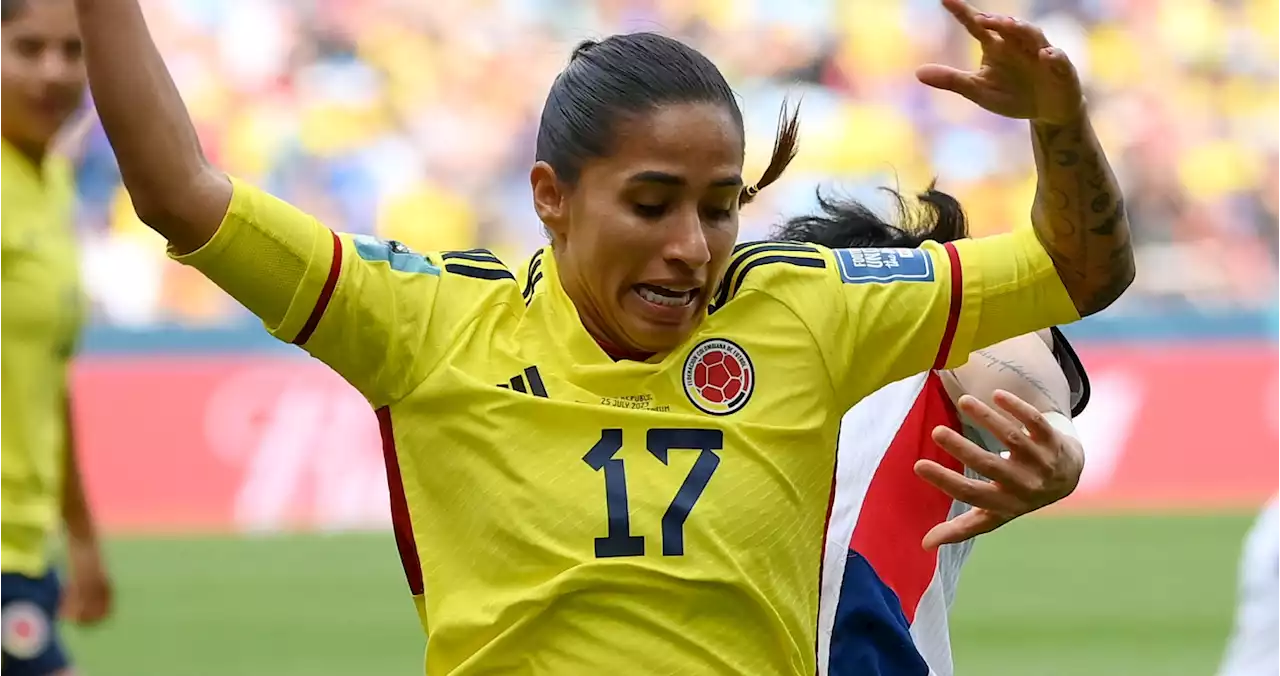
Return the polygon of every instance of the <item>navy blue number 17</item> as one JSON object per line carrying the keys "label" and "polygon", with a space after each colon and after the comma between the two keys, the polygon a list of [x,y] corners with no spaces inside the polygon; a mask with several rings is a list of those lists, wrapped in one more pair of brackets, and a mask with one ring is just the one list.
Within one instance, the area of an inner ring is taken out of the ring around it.
{"label": "navy blue number 17", "polygon": [[[723,448],[723,431],[712,429],[656,428],[647,432],[647,450],[663,464],[669,464],[669,452],[673,450],[696,450],[701,452],[662,518],[663,556],[680,556],[684,554],[684,524],[721,461],[716,452]],[[644,556],[645,538],[631,534],[625,467],[623,460],[614,457],[624,444],[621,429],[604,429],[600,439],[583,458],[591,468],[604,474],[606,499],[607,536],[595,538],[595,553],[597,558]]]}

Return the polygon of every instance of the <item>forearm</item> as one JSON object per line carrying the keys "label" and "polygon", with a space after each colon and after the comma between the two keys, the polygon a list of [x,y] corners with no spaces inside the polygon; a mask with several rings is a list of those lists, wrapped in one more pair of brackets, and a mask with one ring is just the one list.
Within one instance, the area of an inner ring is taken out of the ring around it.
{"label": "forearm", "polygon": [[186,108],[150,35],[137,0],[76,0],[89,80],[97,111],[119,164],[123,180],[140,218],[163,235],[180,251],[192,251],[207,242],[218,227],[232,193],[226,178],[207,164]]}
{"label": "forearm", "polygon": [[1075,121],[1061,126],[1032,122],[1032,141],[1038,174],[1037,190],[1032,212],[1032,222],[1038,238],[1052,259],[1059,276],[1082,317],[1103,310],[1118,298],[1134,279],[1135,267],[1128,220],[1120,187],[1086,113],[1082,113]]}
{"label": "forearm", "polygon": [[97,541],[97,533],[85,493],[82,477],[80,472],[70,404],[68,399],[66,417],[66,454],[61,508],[62,515],[69,538],[73,541],[83,543],[91,543]]}

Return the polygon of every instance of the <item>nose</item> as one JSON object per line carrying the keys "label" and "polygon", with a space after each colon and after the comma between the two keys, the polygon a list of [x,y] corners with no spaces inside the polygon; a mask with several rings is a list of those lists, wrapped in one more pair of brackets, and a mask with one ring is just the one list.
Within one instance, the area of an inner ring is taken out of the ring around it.
{"label": "nose", "polygon": [[77,61],[59,49],[47,48],[43,51],[38,67],[38,72],[41,80],[52,85],[61,85],[74,82],[77,76]]}
{"label": "nose", "polygon": [[691,209],[689,213],[683,213],[670,223],[664,256],[668,261],[677,262],[691,270],[700,269],[709,263],[711,254],[701,218],[696,209]]}

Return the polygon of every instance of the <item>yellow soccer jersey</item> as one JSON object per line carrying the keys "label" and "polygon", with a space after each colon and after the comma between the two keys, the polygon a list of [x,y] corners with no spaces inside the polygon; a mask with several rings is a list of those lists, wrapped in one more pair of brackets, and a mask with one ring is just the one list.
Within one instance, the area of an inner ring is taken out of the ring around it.
{"label": "yellow soccer jersey", "polygon": [[610,360],[587,332],[559,282],[552,250],[544,248],[515,273],[486,251],[416,254],[396,243],[332,234],[312,218],[238,182],[228,215],[210,244],[184,258],[260,313],[276,336],[299,344],[347,378],[379,410],[398,550],[429,641],[426,669],[429,674],[515,673],[542,674],[630,673],[814,674],[819,578],[839,419],[856,400],[887,382],[945,361],[954,365],[984,340],[990,342],[1078,318],[1047,257],[1030,234],[914,250],[835,251],[802,244],[757,244],[738,247],[712,314],[681,348],[645,363]]}
{"label": "yellow soccer jersey", "polygon": [[69,360],[75,344],[81,317],[80,291],[73,223],[73,187],[70,167],[61,159],[51,158],[39,169],[6,142],[0,144],[3,220],[0,229],[2,243],[0,317],[2,375],[0,397],[0,522],[0,566],[5,571],[39,577],[47,567],[47,542],[59,521],[66,448],[65,404]]}

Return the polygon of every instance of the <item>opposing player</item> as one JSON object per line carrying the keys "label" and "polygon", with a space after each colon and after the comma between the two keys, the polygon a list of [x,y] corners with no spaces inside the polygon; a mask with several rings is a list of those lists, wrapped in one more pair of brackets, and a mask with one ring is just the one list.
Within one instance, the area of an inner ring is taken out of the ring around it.
{"label": "opposing player", "polygon": [[1240,561],[1237,605],[1233,629],[1217,676],[1266,676],[1280,672],[1280,611],[1277,607],[1277,598],[1280,594],[1280,499],[1273,497],[1265,507],[1248,534]]}
{"label": "opposing player", "polygon": [[[971,538],[1065,497],[1076,487],[1084,467],[1083,451],[1070,421],[1088,403],[1088,379],[1077,356],[1060,331],[1054,330],[1017,337],[975,352],[966,363],[952,370],[933,370],[892,383],[859,402],[842,420],[835,499],[829,524],[819,620],[819,670],[820,674],[872,676],[877,674],[950,676],[953,672],[948,617],[962,568],[974,542]],[[816,243],[833,248],[868,247],[858,252],[866,261],[889,260],[893,248],[914,249],[926,241],[947,242],[967,237],[966,217],[954,198],[930,188],[913,208],[894,191],[902,228],[889,224],[859,202],[820,198],[822,214],[791,219],[774,233],[777,240]],[[984,475],[996,480],[992,485],[977,480]]]}
{"label": "opposing player", "polygon": [[[92,625],[110,612],[111,590],[78,468],[69,400],[68,370],[77,340],[82,309],[72,217],[74,193],[70,166],[50,150],[56,135],[81,103],[86,80],[73,0],[2,0],[0,11],[3,57],[0,61],[2,102],[0,154],[3,257],[0,267],[3,349],[0,353],[0,470],[4,481],[0,490],[0,635],[6,676],[69,673],[69,661],[56,629],[60,608],[65,618]],[[51,559],[51,545],[64,525],[70,577],[64,594]]]}
{"label": "opposing player", "polygon": [[300,345],[340,373],[370,401],[382,423],[396,537],[423,628],[430,627],[426,669],[432,673],[813,673],[820,569],[840,416],[863,396],[939,361],[954,367],[973,349],[1099,311],[1132,281],[1133,264],[1119,192],[1086,117],[1078,81],[1068,61],[1033,29],[950,0],[948,7],[985,47],[985,66],[974,74],[932,65],[919,73],[930,84],[957,90],[998,113],[1034,120],[1046,196],[1028,227],[1006,236],[922,247],[901,259],[910,279],[881,277],[845,253],[813,245],[763,243],[735,248],[739,207],[780,175],[795,151],[795,118],[785,126],[762,180],[743,189],[744,121],[733,92],[707,57],[674,40],[643,32],[582,44],[551,87],[541,118],[531,182],[533,206],[552,241],[515,274],[486,251],[415,254],[397,243],[334,234],[311,217],[208,165],[180,100],[151,41],[136,0],[78,0],[93,95],[139,216],[168,239],[173,250],[260,316],[275,336]]}

